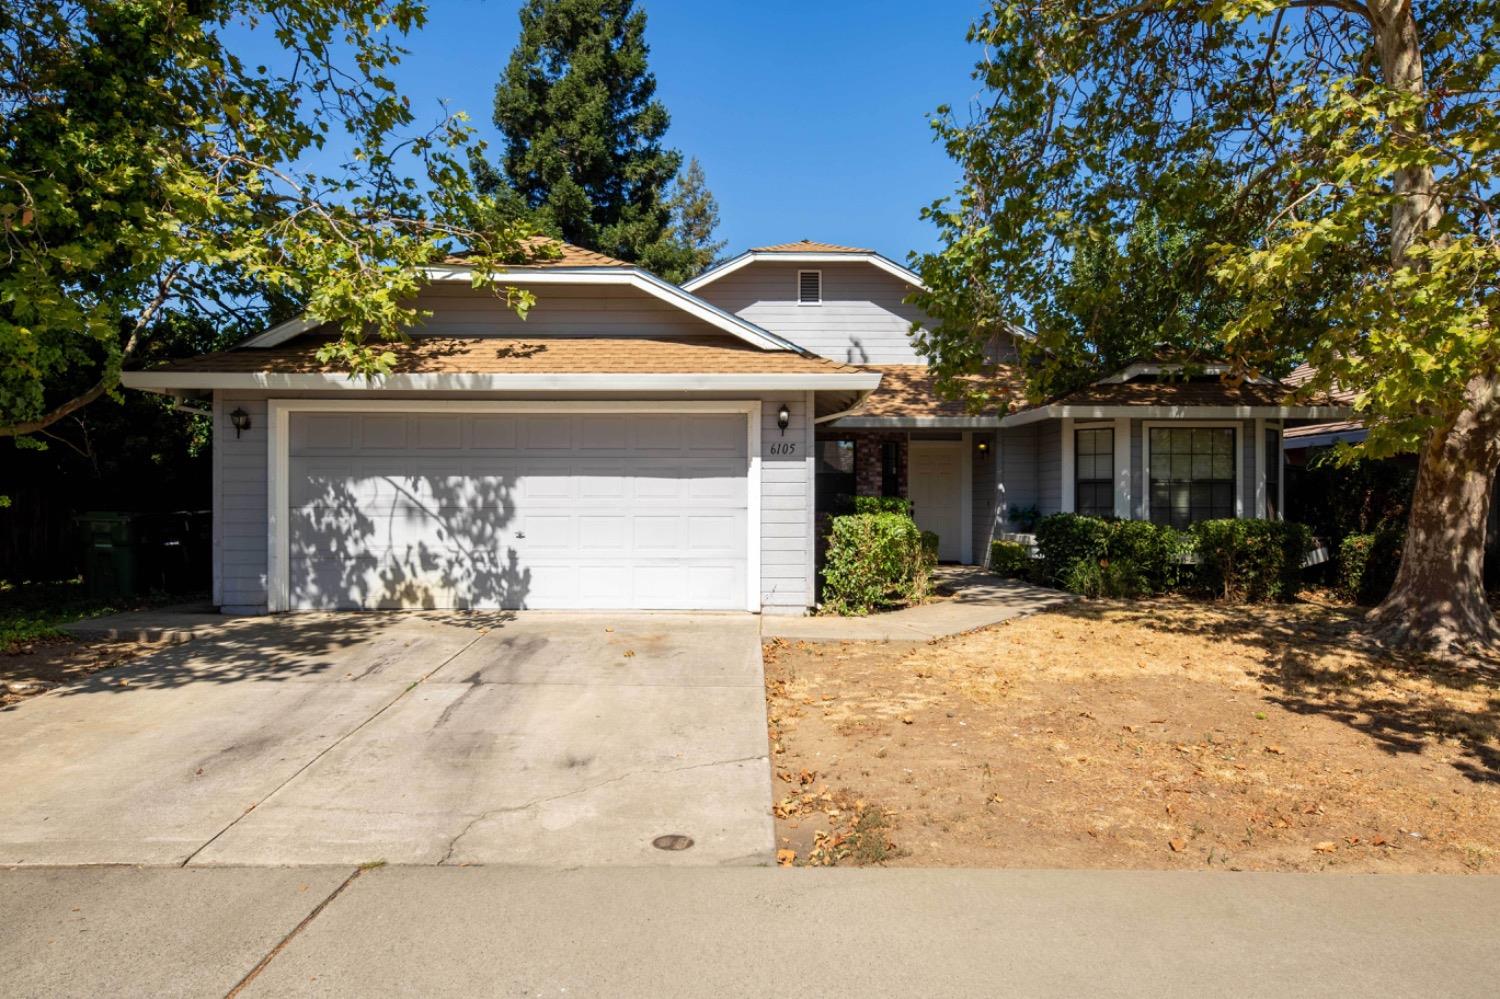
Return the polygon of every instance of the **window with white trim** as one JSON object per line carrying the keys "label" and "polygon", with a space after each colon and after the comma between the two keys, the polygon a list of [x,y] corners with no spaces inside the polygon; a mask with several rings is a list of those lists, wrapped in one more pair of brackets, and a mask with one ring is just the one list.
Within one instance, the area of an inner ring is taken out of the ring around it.
{"label": "window with white trim", "polygon": [[1275,520],[1281,519],[1281,482],[1284,457],[1280,428],[1268,427],[1265,431],[1264,439],[1265,457],[1265,486],[1266,508],[1263,515],[1268,519]]}
{"label": "window with white trim", "polygon": [[798,274],[798,303],[802,305],[814,305],[821,304],[821,270],[800,270]]}
{"label": "window with white trim", "polygon": [[1182,529],[1202,520],[1233,518],[1236,514],[1235,427],[1151,427],[1149,433],[1149,500],[1151,521]]}
{"label": "window with white trim", "polygon": [[1115,511],[1114,488],[1114,436],[1113,427],[1079,429],[1075,431],[1075,513],[1097,517],[1113,516]]}

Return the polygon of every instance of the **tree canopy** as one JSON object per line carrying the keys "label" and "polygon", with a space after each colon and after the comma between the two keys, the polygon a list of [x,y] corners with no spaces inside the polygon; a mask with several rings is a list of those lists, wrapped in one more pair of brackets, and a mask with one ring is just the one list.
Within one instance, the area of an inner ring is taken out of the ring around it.
{"label": "tree canopy", "polygon": [[[300,307],[344,332],[326,351],[358,373],[377,374],[392,360],[378,343],[399,336],[420,317],[409,301],[423,279],[418,268],[461,244],[482,264],[516,253],[516,231],[477,227],[486,212],[464,169],[470,133],[460,117],[449,117],[424,132],[387,74],[402,54],[400,38],[424,24],[424,5],[413,0],[18,0],[0,9],[0,164],[0,435],[34,433],[116,388],[121,364],[139,355],[155,331],[186,318],[220,329],[251,331]],[[267,32],[286,55],[276,67],[247,63],[228,41],[236,32]],[[311,170],[305,163],[325,147],[349,150],[335,167]],[[506,291],[519,308],[526,296]]]}
{"label": "tree canopy", "polygon": [[[498,166],[476,157],[472,165],[479,189],[498,198],[504,218],[526,218],[539,228],[565,240],[640,265],[672,281],[682,281],[701,269],[701,251],[711,233],[698,235],[698,245],[686,241],[675,231],[670,189],[682,163],[682,153],[663,145],[671,116],[656,94],[656,81],[648,66],[649,48],[645,41],[646,15],[629,0],[526,0],[520,11],[521,33],[494,93],[494,122],[505,142]],[[689,183],[711,200],[700,169]]]}
{"label": "tree canopy", "polygon": [[[915,261],[928,290],[919,298],[936,323],[924,346],[942,383],[961,391],[984,357],[974,346],[1011,321],[1036,329],[1033,389],[1048,384],[1048,373],[1091,350],[1068,302],[1075,276],[1108,246],[1137,261],[1142,220],[1167,232],[1207,232],[1203,272],[1231,308],[1195,315],[1192,323],[1245,375],[1273,372],[1292,360],[1308,360],[1319,374],[1305,389],[1310,397],[1336,383],[1356,391],[1355,408],[1369,430],[1363,452],[1375,456],[1421,450],[1431,495],[1419,483],[1412,524],[1405,561],[1417,573],[1458,557],[1445,576],[1473,581],[1475,518],[1481,540],[1489,483],[1500,456],[1500,342],[1496,290],[1500,267],[1500,102],[1500,4],[1493,0],[1004,0],[992,4],[969,33],[986,51],[974,74],[984,89],[966,118],[940,108],[935,133],[964,171],[957,195],[934,202],[923,213],[938,226],[943,248]],[[1443,591],[1455,619],[1484,640],[1500,635],[1472,584]]]}

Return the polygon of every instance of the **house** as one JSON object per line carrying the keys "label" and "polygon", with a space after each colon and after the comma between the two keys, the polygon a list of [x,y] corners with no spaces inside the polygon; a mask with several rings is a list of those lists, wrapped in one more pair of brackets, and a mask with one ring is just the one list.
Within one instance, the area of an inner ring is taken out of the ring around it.
{"label": "house", "polygon": [[1170,366],[1140,365],[1047,405],[979,415],[937,397],[909,333],[925,319],[904,300],[920,282],[916,274],[871,250],[805,241],[753,249],[678,287],[605,255],[565,245],[507,270],[503,282],[532,290],[538,302],[523,322],[489,291],[473,288],[470,268],[460,257],[431,268],[416,305],[431,315],[405,343],[393,344],[394,369],[376,382],[352,378],[316,356],[331,332],[301,318],[284,323],[230,350],[122,375],[125,386],[209,403],[214,423],[214,602],[228,613],[324,608],[446,607],[705,609],[801,614],[814,605],[817,512],[847,492],[909,495],[920,525],[939,534],[942,559],[976,563],[1018,510],[1076,511],[1186,523],[1201,517],[1277,515],[1282,421],[1342,417],[1343,409],[1288,405],[1282,386],[1174,378]]}
{"label": "house", "polygon": [[[1364,422],[1354,417],[1352,409],[1356,393],[1336,385],[1329,394],[1332,399],[1351,410],[1344,418],[1306,423],[1286,429],[1283,442],[1286,463],[1298,467],[1306,467],[1318,457],[1340,444],[1357,444],[1365,440],[1367,434]],[[1496,474],[1486,528],[1487,570],[1491,577],[1500,578],[1500,500],[1500,474]],[[1315,376],[1317,370],[1305,363],[1298,366],[1283,379],[1283,384],[1299,390]],[[1418,459],[1413,454],[1396,456],[1383,460],[1415,467]]]}

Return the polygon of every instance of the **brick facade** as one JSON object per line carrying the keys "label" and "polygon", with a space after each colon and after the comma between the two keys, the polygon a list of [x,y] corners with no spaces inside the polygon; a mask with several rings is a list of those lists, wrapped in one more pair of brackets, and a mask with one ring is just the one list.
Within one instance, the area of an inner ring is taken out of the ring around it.
{"label": "brick facade", "polygon": [[863,496],[880,496],[883,492],[883,445],[888,442],[896,442],[898,449],[896,471],[896,494],[903,497],[908,496],[907,463],[908,459],[907,436],[906,432],[852,431],[839,436],[845,439],[852,439],[855,443],[855,472],[856,494]]}

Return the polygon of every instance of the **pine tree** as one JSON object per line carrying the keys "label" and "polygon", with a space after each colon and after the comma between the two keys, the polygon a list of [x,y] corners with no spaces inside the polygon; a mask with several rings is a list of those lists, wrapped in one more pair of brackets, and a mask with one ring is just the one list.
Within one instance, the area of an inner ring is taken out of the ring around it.
{"label": "pine tree", "polygon": [[656,79],[647,67],[646,15],[629,0],[527,0],[520,12],[521,34],[494,94],[494,121],[506,144],[497,169],[481,162],[472,165],[479,189],[497,196],[504,214],[524,217],[538,228],[572,243],[636,263],[674,282],[685,279],[698,269],[692,262],[702,255],[703,243],[689,247],[674,236],[672,206],[666,195],[682,161],[681,153],[662,145],[671,118],[656,94]]}
{"label": "pine tree", "polygon": [[671,209],[673,236],[686,252],[689,275],[696,274],[711,265],[725,245],[724,241],[714,239],[714,234],[719,222],[719,205],[707,186],[704,171],[696,157],[692,157],[677,179],[669,204]]}

